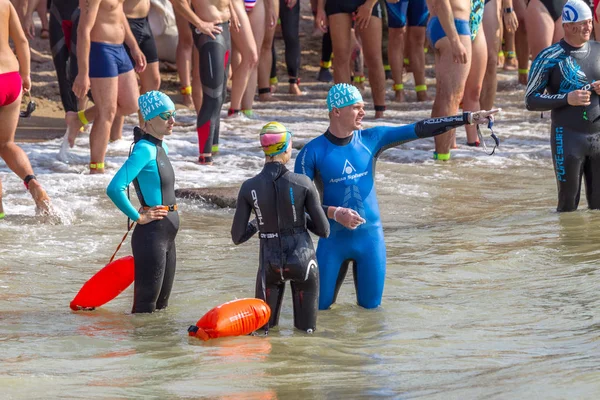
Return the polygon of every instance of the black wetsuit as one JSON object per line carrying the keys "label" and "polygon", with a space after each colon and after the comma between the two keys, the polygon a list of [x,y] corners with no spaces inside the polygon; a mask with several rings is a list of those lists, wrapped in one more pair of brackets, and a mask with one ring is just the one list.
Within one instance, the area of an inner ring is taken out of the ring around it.
{"label": "black wetsuit", "polygon": [[[222,29],[221,34],[215,34],[215,40],[205,34],[200,34],[193,30],[194,43],[199,53],[199,64],[203,93],[202,106],[197,117],[197,130],[200,154],[213,152],[213,145],[218,145],[218,137],[220,126],[220,111],[225,98],[227,77],[230,60],[230,54],[231,44],[229,26],[229,22],[218,24]],[[203,160],[207,162],[213,160]]]}
{"label": "black wetsuit", "polygon": [[296,2],[295,6],[290,9],[286,4],[285,0],[280,0],[280,15],[282,34],[285,45],[285,56],[287,71],[289,78],[289,83],[298,83],[299,70],[301,53],[300,48],[299,26],[300,16],[300,1]]}
{"label": "black wetsuit", "polygon": [[590,41],[580,48],[574,48],[562,40],[540,52],[532,64],[526,92],[526,105],[528,110],[537,111],[551,110],[551,145],[558,190],[558,211],[572,211],[577,209],[579,201],[582,175],[585,181],[587,201],[589,208],[600,209],[600,97],[591,90],[590,107],[568,105],[567,97],[569,92],[580,89],[590,90],[589,84],[600,79],[600,42]]}
{"label": "black wetsuit", "polygon": [[150,312],[167,307],[173,283],[176,266],[176,256],[175,239],[179,226],[179,217],[175,206],[176,202],[174,190],[174,172],[167,155],[168,149],[163,142],[135,127],[134,137],[138,138],[131,154],[125,163],[114,176],[107,189],[107,193],[112,200],[129,218],[135,221],[139,218],[139,214],[125,194],[126,187],[133,181],[140,203],[144,208],[161,205],[170,207],[167,217],[143,225],[137,224],[134,230],[131,242],[135,265],[135,273],[133,313]]}
{"label": "black wetsuit", "polygon": [[[236,211],[231,231],[232,238],[235,244],[243,243],[258,231],[260,238],[260,256],[256,285],[256,297],[265,300],[270,307],[272,313],[267,328],[277,326],[286,282],[291,280],[294,312],[294,326],[301,331],[315,330],[318,306],[319,276],[313,244],[307,228],[321,237],[327,237],[329,233],[329,223],[321,205],[319,195],[312,181],[305,176],[293,173],[279,162],[266,163],[261,173],[243,183],[238,196]],[[252,210],[257,218],[248,223]]]}
{"label": "black wetsuit", "polygon": [[77,64],[75,57],[75,34],[77,27],[76,20],[78,16],[78,12],[79,0],[54,0],[49,9],[50,16],[49,23],[49,38],[52,55],[57,77],[61,99],[65,111],[77,111],[77,99],[75,95],[72,91],[72,81],[76,78]]}

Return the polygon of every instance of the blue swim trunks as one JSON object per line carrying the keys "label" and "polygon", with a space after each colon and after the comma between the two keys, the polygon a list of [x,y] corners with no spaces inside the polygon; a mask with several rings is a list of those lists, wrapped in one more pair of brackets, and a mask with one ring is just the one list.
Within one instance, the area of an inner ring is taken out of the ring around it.
{"label": "blue swim trunks", "polygon": [[425,27],[429,16],[429,12],[425,0],[402,0],[397,3],[386,3],[388,14],[388,26],[391,28],[402,28],[407,25],[410,27]]}
{"label": "blue swim trunks", "polygon": [[[434,48],[437,41],[445,37],[447,37],[437,16],[433,16],[429,21],[427,25],[426,36]],[[459,35],[467,36],[471,36],[471,31],[469,21],[464,20],[460,19],[454,19],[456,30]]]}
{"label": "blue swim trunks", "polygon": [[91,42],[89,62],[89,78],[103,78],[116,77],[121,74],[128,72],[134,68],[123,44],[114,44],[95,42]]}

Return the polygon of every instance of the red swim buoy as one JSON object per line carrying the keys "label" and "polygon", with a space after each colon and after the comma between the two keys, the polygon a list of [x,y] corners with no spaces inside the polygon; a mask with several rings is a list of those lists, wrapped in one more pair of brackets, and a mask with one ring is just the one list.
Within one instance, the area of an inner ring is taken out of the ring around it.
{"label": "red swim buoy", "polygon": [[84,284],[70,304],[70,308],[75,311],[80,310],[90,310],[101,306],[112,300],[133,283],[134,279],[134,258],[131,256],[126,256],[118,259],[108,264],[99,271]]}
{"label": "red swim buoy", "polygon": [[230,301],[212,309],[203,316],[196,324],[188,328],[189,336],[198,337],[205,341],[214,338],[233,336],[247,335],[265,325],[269,320],[271,313],[270,307],[261,299],[251,298]]}

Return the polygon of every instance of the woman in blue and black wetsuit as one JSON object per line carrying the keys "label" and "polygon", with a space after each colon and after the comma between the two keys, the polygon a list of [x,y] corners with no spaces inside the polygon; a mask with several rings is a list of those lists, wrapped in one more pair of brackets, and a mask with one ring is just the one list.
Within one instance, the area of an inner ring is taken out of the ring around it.
{"label": "woman in blue and black wetsuit", "polygon": [[[174,190],[174,172],[167,156],[168,148],[163,142],[164,136],[171,135],[174,123],[175,107],[169,96],[157,91],[150,91],[139,97],[138,103],[144,122],[143,129],[136,127],[134,131],[135,145],[129,157],[113,178],[107,189],[107,194],[120,210],[137,223],[132,236],[132,247],[135,265],[134,303],[132,313],[150,312],[167,307],[175,274],[176,262],[175,237],[179,227],[179,219]],[[133,181],[142,208],[139,213],[125,194],[127,187]]]}

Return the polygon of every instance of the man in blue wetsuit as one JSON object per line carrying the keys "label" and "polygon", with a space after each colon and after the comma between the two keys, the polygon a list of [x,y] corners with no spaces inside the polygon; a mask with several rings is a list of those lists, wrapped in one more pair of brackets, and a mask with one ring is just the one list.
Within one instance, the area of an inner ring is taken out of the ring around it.
{"label": "man in blue wetsuit", "polygon": [[[157,91],[150,91],[139,97],[138,103],[144,122],[143,130],[137,127],[133,130],[135,145],[129,157],[113,178],[107,189],[107,194],[119,209],[138,225],[134,229],[131,242],[135,266],[134,303],[132,313],[150,312],[167,307],[175,274],[176,260],[175,237],[179,227],[179,220],[174,189],[174,171],[167,156],[168,149],[162,138],[172,133],[175,115],[175,107],[169,96]],[[126,190],[132,180],[142,209],[138,212],[126,195]]]}
{"label": "man in blue wetsuit", "polygon": [[563,40],[541,51],[532,64],[525,97],[527,110],[542,111],[551,110],[551,147],[558,191],[558,199],[557,212],[577,210],[580,197],[581,181],[583,176],[585,182],[588,207],[592,209],[600,209],[600,180],[597,175],[600,165],[600,148],[598,144],[600,137],[600,43],[590,40],[592,29],[592,13],[588,5],[580,0],[569,0],[563,7],[562,21],[565,35]]}
{"label": "man in blue wetsuit", "polygon": [[394,127],[378,127],[362,130],[361,121],[365,114],[363,101],[360,92],[353,86],[346,84],[337,84],[330,89],[327,100],[330,122],[328,130],[322,135],[310,141],[301,151],[296,159],[295,172],[302,173],[313,179],[322,193],[323,207],[331,223],[330,236],[319,240],[316,254],[320,277],[319,309],[327,309],[334,303],[350,262],[352,261],[358,305],[367,308],[374,308],[380,305],[383,291],[386,265],[386,252],[378,205],[374,188],[375,164],[379,155],[387,148],[421,138],[430,137],[441,134],[450,129],[467,124],[489,123],[488,117],[497,111],[466,112],[460,115],[428,119],[409,125]]}

